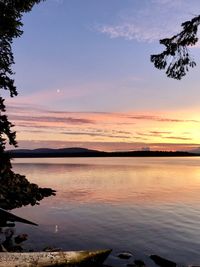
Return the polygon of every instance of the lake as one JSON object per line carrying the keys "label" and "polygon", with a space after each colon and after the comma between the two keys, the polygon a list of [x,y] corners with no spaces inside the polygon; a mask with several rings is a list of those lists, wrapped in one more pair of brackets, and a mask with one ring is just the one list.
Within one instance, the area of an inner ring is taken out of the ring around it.
{"label": "lake", "polygon": [[104,248],[113,248],[114,252],[129,251],[138,254],[142,253],[145,255],[156,254],[184,264],[200,264],[200,258],[200,163],[200,157],[182,158],[79,158],[35,159],[14,159],[13,169],[17,172],[26,175],[29,181],[36,183],[43,187],[51,187],[57,191],[57,196],[44,199],[39,206],[30,206],[14,210],[13,213],[38,223],[39,227],[17,224],[17,233],[28,233],[27,248],[40,250],[47,246],[58,247],[67,250],[74,250]]}

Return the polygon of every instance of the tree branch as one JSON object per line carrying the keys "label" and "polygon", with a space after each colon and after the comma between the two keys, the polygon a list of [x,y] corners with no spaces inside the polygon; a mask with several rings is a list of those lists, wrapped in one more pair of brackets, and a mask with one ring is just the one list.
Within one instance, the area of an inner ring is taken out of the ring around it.
{"label": "tree branch", "polygon": [[194,46],[198,41],[197,33],[200,22],[200,15],[193,18],[192,20],[182,23],[183,30],[179,33],[175,35],[170,38],[161,39],[159,43],[165,45],[165,49],[162,53],[155,55],[151,55],[151,61],[157,69],[165,69],[168,77],[180,80],[189,71],[189,67],[193,68],[197,64],[190,55],[189,51],[188,46]]}

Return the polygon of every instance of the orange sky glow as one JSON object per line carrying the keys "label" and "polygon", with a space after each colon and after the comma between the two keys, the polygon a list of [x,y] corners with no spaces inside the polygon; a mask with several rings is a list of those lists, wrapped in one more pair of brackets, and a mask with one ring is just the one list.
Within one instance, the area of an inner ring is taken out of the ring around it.
{"label": "orange sky glow", "polygon": [[45,110],[38,107],[16,106],[9,106],[9,113],[10,119],[14,122],[16,130],[18,134],[18,140],[22,149],[24,143],[31,143],[33,148],[39,147],[66,147],[77,146],[86,147],[103,150],[137,150],[150,148],[152,150],[185,150],[197,147],[199,143],[200,121],[198,118],[198,113],[193,111],[187,112],[125,112],[121,113],[111,112],[72,112]]}

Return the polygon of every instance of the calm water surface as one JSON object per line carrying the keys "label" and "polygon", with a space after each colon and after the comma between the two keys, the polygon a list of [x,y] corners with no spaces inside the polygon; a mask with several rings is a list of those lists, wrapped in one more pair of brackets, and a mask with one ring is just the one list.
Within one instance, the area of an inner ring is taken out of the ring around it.
{"label": "calm water surface", "polygon": [[57,190],[57,196],[43,200],[39,206],[16,209],[14,213],[38,223],[40,227],[35,227],[17,224],[17,233],[25,232],[29,234],[28,248],[40,250],[46,246],[53,246],[68,250],[104,248],[113,248],[116,253],[123,250],[147,254],[156,254],[186,264],[190,263],[195,264],[200,264],[200,158],[66,158],[58,159],[14,159],[14,169],[21,174],[25,174],[30,181],[38,184],[43,187],[51,187]]}

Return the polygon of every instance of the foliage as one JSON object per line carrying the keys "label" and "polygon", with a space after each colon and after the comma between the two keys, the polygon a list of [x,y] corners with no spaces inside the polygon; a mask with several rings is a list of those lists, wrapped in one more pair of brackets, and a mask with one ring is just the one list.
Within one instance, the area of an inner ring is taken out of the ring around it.
{"label": "foliage", "polygon": [[[8,90],[11,97],[17,96],[17,90],[12,77],[13,73],[14,74],[11,68],[14,63],[14,58],[12,50],[12,45],[13,39],[21,36],[23,32],[22,29],[23,23],[21,22],[22,16],[24,12],[29,12],[35,4],[41,2],[41,0],[28,0],[24,1],[18,0],[0,0],[0,89]],[[0,95],[0,154],[5,150],[6,140],[7,137],[9,141],[9,144],[15,146],[17,145],[16,138],[16,133],[11,130],[12,125],[9,121],[7,115],[3,114],[6,110],[3,97]]]}
{"label": "foliage", "polygon": [[[43,189],[34,184],[30,184],[25,177],[15,173],[11,170],[12,166],[10,157],[5,151],[7,142],[15,147],[17,146],[16,137],[16,132],[12,130],[13,124],[8,119],[6,112],[5,100],[0,94],[0,181],[1,185],[0,190],[0,207],[4,206],[9,209],[26,204],[33,204],[45,197],[54,194],[54,191],[50,189]],[[17,89],[14,83],[12,67],[14,63],[14,58],[12,48],[13,39],[19,37],[23,34],[22,28],[23,24],[21,20],[24,13],[30,11],[34,5],[39,3],[44,0],[0,0],[0,90],[7,90],[10,94],[11,97],[17,96]]]}
{"label": "foliage", "polygon": [[156,55],[151,55],[151,62],[154,63],[154,66],[159,69],[165,69],[168,77],[180,80],[184,76],[186,75],[187,71],[189,71],[189,67],[193,67],[197,65],[190,55],[188,48],[188,46],[192,46],[196,44],[198,40],[197,33],[200,22],[200,16],[195,16],[192,20],[182,23],[183,30],[179,33],[175,35],[170,38],[167,38],[160,40],[160,44],[162,44],[165,46],[165,50],[161,53]]}

